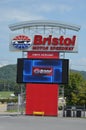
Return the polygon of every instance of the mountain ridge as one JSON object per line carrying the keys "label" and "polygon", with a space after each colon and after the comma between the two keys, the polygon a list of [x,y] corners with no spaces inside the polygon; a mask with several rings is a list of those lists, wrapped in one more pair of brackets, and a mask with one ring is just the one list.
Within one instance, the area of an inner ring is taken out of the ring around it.
{"label": "mountain ridge", "polygon": [[[15,64],[8,64],[10,65],[5,65],[1,67],[0,68],[0,80],[7,80],[12,81],[16,81],[17,69],[17,65]],[[81,74],[86,81],[86,71],[82,71],[71,69],[72,72],[77,72]]]}

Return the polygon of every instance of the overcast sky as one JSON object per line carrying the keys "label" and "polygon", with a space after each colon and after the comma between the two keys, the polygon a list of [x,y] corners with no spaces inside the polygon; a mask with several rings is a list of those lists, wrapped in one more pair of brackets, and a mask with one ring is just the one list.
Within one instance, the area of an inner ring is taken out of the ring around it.
{"label": "overcast sky", "polygon": [[50,20],[59,21],[71,24],[73,24],[81,26],[81,28],[79,32],[78,44],[79,48],[78,53],[70,53],[66,54],[66,58],[70,59],[70,62],[71,68],[76,69],[82,70],[86,70],[86,0],[42,0],[44,1],[40,0],[0,0],[0,40],[0,64],[16,64],[18,58],[22,57],[22,54],[18,52],[17,53],[9,51],[9,35],[11,31],[10,30],[8,26],[11,24],[17,23],[22,21],[41,20]]}

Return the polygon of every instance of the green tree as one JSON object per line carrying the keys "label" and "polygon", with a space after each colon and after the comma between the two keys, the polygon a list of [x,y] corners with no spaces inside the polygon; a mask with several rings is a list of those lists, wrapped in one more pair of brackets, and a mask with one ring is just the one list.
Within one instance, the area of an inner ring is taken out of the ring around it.
{"label": "green tree", "polygon": [[78,100],[77,104],[85,105],[86,107],[86,81],[84,81],[80,87],[79,86],[77,97],[78,95]]}
{"label": "green tree", "polygon": [[[85,101],[85,93],[82,92],[86,89],[86,85],[85,81],[80,73],[72,72],[71,71],[69,77],[69,81],[68,85],[65,85],[64,89],[65,87],[65,93],[64,94],[66,98],[68,106],[69,105],[83,105]],[[83,100],[84,98],[84,102]]]}
{"label": "green tree", "polygon": [[[14,93],[16,96],[18,96],[18,94],[20,94],[21,93],[21,91],[24,93],[25,93],[25,85],[23,84],[22,86],[21,84],[15,84]],[[23,89],[21,90],[21,89]],[[22,87],[22,88],[21,88]]]}

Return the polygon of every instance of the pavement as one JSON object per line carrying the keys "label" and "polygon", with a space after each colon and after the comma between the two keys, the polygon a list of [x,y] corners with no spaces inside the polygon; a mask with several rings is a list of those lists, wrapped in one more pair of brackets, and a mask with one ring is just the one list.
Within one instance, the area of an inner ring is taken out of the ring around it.
{"label": "pavement", "polygon": [[62,115],[62,111],[59,111],[59,115],[58,117],[44,116],[26,116],[23,112],[23,115],[21,115],[21,112],[17,111],[19,112],[10,112],[4,111],[7,109],[3,109],[3,106],[0,112],[0,130],[85,130],[86,128],[86,116],[85,118],[79,117],[81,118],[73,117],[63,117]]}
{"label": "pavement", "polygon": [[24,116],[26,115],[20,116],[20,115],[18,116],[0,116],[0,130],[85,130],[86,128],[86,118],[70,118],[58,117],[54,117],[38,116]]}

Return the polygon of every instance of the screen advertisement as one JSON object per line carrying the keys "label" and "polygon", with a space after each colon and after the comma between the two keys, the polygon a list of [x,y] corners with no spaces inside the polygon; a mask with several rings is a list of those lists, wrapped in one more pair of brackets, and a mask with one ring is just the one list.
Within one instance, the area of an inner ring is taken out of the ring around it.
{"label": "screen advertisement", "polygon": [[33,59],[23,58],[19,58],[17,61],[17,83],[49,83],[60,84],[64,84],[68,83],[68,68],[69,60],[67,59]]}

